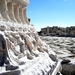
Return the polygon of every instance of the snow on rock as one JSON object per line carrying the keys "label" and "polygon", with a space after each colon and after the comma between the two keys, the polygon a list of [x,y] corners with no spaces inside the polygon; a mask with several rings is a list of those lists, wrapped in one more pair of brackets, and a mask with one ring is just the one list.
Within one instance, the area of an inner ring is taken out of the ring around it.
{"label": "snow on rock", "polygon": [[1,21],[0,24],[0,34],[4,36],[2,37],[4,37],[6,41],[6,45],[8,54],[7,60],[8,58],[9,63],[8,65],[18,66],[20,68],[16,68],[18,69],[11,71],[13,70],[7,70],[6,72],[6,65],[8,64],[4,64],[3,68],[2,70],[0,66],[0,75],[7,75],[5,74],[11,75],[15,74],[16,75],[47,75],[47,74],[51,75],[56,66],[58,61],[57,60],[56,54],[51,50],[50,50],[49,46],[48,46],[41,40],[36,31],[34,27],[35,26],[29,25],[24,25],[15,23],[7,22],[8,23],[4,22]]}

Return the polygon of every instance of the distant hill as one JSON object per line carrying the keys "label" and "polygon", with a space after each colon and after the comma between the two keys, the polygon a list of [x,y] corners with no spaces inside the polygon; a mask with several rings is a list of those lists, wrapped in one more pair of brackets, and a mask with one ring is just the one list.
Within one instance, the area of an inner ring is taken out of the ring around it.
{"label": "distant hill", "polygon": [[75,26],[67,27],[66,28],[54,26],[52,27],[41,28],[41,31],[37,33],[40,35],[43,36],[53,36],[66,37],[75,37]]}

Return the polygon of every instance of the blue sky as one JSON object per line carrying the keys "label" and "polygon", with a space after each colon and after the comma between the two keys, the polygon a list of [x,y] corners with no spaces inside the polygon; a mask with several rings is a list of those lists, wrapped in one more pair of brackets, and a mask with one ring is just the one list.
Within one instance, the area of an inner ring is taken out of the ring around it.
{"label": "blue sky", "polygon": [[53,26],[66,27],[75,26],[75,0],[30,0],[30,2],[28,6],[27,7],[27,17],[31,19],[31,24],[33,24],[34,25],[36,30],[38,31],[42,28],[49,26],[52,27]]}

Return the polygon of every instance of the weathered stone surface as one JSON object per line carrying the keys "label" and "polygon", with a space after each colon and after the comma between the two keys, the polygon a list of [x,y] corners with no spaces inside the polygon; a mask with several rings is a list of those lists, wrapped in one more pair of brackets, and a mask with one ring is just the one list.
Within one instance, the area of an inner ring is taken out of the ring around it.
{"label": "weathered stone surface", "polygon": [[[49,50],[48,50],[46,45],[44,45],[40,39],[40,38],[35,39],[35,35],[38,35],[34,33],[32,34],[24,33],[23,35],[23,32],[17,33],[19,32],[12,31],[10,32],[5,32],[4,34],[6,38],[7,46],[10,59],[7,60],[10,62],[5,63],[7,67],[7,70],[13,70],[11,67],[10,63],[15,63],[14,62],[17,63],[19,66],[20,68],[21,64],[23,66],[27,66],[24,64],[27,64],[26,60],[30,61],[28,63],[28,64],[32,64],[31,66],[34,64],[32,63],[36,64],[35,58],[38,62],[37,61],[38,65],[36,66],[40,66],[40,68],[39,75],[41,71],[41,63],[44,64],[45,67],[46,62],[52,64],[49,62],[52,61],[50,62],[54,62],[54,66],[56,66],[57,60],[56,61],[55,57],[49,57],[49,53],[48,55]],[[51,74],[52,73],[55,67],[50,66],[49,69],[47,68],[48,65],[46,67],[47,69],[46,70],[48,69],[49,70],[51,70]],[[32,47],[30,52],[30,48],[27,47],[31,45],[33,45],[33,49]],[[27,43],[26,39],[28,39],[31,44],[27,44],[26,41]],[[21,61],[19,60],[23,58],[23,57],[24,57],[26,58]],[[43,72],[45,74],[47,74],[47,72],[45,73],[44,69],[45,69],[44,67]],[[47,57],[45,58],[45,55],[42,54],[45,54],[46,52]],[[46,59],[50,60],[50,61],[45,61]],[[38,48],[39,46],[40,50],[39,52]],[[44,57],[45,59],[43,59],[41,58]],[[44,61],[42,63],[41,59],[42,60]],[[24,67],[23,70],[25,71]],[[37,48],[34,47],[35,45],[36,47]],[[12,71],[11,74],[9,74],[12,75]],[[40,44],[39,42],[40,40]],[[11,61],[15,61],[13,62]],[[3,73],[5,74],[7,73]],[[27,36],[29,37],[26,37]],[[34,41],[36,42],[33,42]],[[9,75],[8,73],[7,74]]]}
{"label": "weathered stone surface", "polygon": [[18,66],[8,65],[6,67],[6,71],[9,70],[15,70],[19,68]]}
{"label": "weathered stone surface", "polygon": [[7,54],[6,42],[3,36],[3,35],[0,34],[0,55],[1,53],[0,58],[1,58],[0,62],[0,66],[3,66],[6,60]]}
{"label": "weathered stone surface", "polygon": [[[73,61],[74,63],[72,63],[74,65],[75,64],[75,54],[71,53],[71,51],[75,51],[75,38],[72,38],[72,37],[40,36],[42,40],[47,43],[53,51],[55,51],[56,54],[56,53],[59,60],[64,60],[65,59],[65,61],[63,62],[63,65],[66,65],[69,66],[67,64],[71,63]],[[70,67],[69,67],[69,70],[71,70]],[[60,74],[60,75],[63,75],[63,74]],[[65,73],[64,75],[66,75]],[[64,67],[65,68],[65,67]],[[64,70],[64,69],[63,70]],[[67,70],[66,70],[67,71]],[[65,71],[64,72],[65,72]],[[67,74],[68,75],[68,74]],[[75,75],[75,74],[74,75]]]}
{"label": "weathered stone surface", "polygon": [[2,66],[3,54],[4,53],[0,52],[0,66]]}
{"label": "weathered stone surface", "polygon": [[[0,30],[0,47],[2,48],[2,52],[0,48],[0,65],[1,67],[2,65],[2,70],[0,66],[0,71],[0,75],[38,75],[36,74],[44,75],[51,74],[54,70],[57,64],[57,60],[52,56],[53,57],[49,57],[49,53],[53,54],[54,55],[53,53],[45,43],[43,42],[42,41],[38,35],[35,29],[34,30],[34,26],[32,26],[28,20],[27,16],[26,15],[26,7],[28,3],[28,0],[0,0],[0,27],[3,26]],[[48,72],[52,71],[51,72],[51,73]],[[6,28],[3,28],[4,27]]]}
{"label": "weathered stone surface", "polygon": [[18,70],[14,71],[12,71],[4,73],[0,73],[0,75],[20,75],[21,72]]}
{"label": "weathered stone surface", "polygon": [[49,57],[54,61],[58,61],[56,57],[57,56],[55,56],[51,54],[49,54]]}
{"label": "weathered stone surface", "polygon": [[7,51],[4,49],[0,48],[0,66],[3,66],[6,60],[7,55]]}
{"label": "weathered stone surface", "polygon": [[75,75],[75,64],[71,63],[67,63],[69,64],[64,64],[62,65],[62,69],[61,73],[64,75]]}
{"label": "weathered stone surface", "polygon": [[28,52],[27,54],[27,58],[31,60],[33,59],[32,54],[31,56]]}
{"label": "weathered stone surface", "polygon": [[43,52],[45,51],[41,48],[39,47],[37,48],[39,52]]}
{"label": "weathered stone surface", "polygon": [[62,60],[61,63],[62,64],[69,64],[67,63],[72,62],[68,59],[66,58]]}
{"label": "weathered stone surface", "polygon": [[27,35],[25,41],[26,39],[26,43],[30,51],[31,53],[34,48],[34,45],[33,44],[28,36]]}
{"label": "weathered stone surface", "polygon": [[0,26],[0,30],[3,31],[7,30],[6,29],[6,27],[4,26]]}
{"label": "weathered stone surface", "polygon": [[[24,24],[29,24],[29,22],[26,16],[26,9],[25,8],[29,2],[28,0],[15,0],[17,1],[13,0],[1,0],[0,3],[0,19],[6,21],[10,21],[11,23],[11,21],[16,23],[16,22]],[[13,30],[13,29],[12,28],[12,30]]]}
{"label": "weathered stone surface", "polygon": [[14,27],[10,27],[11,31],[15,31],[15,28]]}

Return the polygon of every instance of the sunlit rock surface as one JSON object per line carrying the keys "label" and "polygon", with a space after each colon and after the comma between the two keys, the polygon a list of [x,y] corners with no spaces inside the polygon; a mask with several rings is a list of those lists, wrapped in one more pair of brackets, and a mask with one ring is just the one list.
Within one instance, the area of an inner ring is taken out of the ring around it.
{"label": "sunlit rock surface", "polygon": [[[63,60],[62,67],[62,71],[61,72],[65,75],[75,75],[75,52],[74,54],[75,50],[75,38],[69,37],[57,37],[45,36],[41,36],[41,39],[49,45],[51,50],[52,50],[57,54],[58,60]],[[65,59],[65,60],[64,61],[64,59]]]}
{"label": "sunlit rock surface", "polygon": [[[6,29],[1,29],[4,31],[0,31],[0,34],[3,35],[4,39],[5,37],[6,42],[7,50],[9,58],[8,59],[10,64],[16,66],[18,66],[19,67],[16,72],[16,73],[21,73],[23,75],[35,75],[33,74],[37,75],[40,74],[38,75],[42,75],[46,74],[45,75],[49,73],[51,74],[53,71],[57,63],[57,59],[55,53],[51,50],[49,48],[44,42],[42,42],[35,30],[33,26],[29,25],[21,25],[15,24],[12,26],[13,25],[9,26],[11,25],[7,25],[12,23],[7,23],[9,24],[5,24],[1,25],[3,24],[0,25],[6,27],[4,28]],[[9,70],[8,71],[6,71],[6,67],[4,65],[3,69],[0,70],[0,74],[5,72],[8,72],[9,74],[9,71],[12,73],[13,73],[13,72],[13,71]],[[13,75],[11,74],[10,74],[7,75]],[[15,70],[14,72],[14,73],[15,73]]]}
{"label": "sunlit rock surface", "polygon": [[[50,74],[56,75],[57,71],[59,71],[59,64],[58,67],[57,64],[58,60],[57,59],[56,54],[50,49],[48,45],[47,45],[41,40],[36,31],[34,27],[34,26],[31,25],[28,20],[26,16],[26,7],[29,2],[28,0],[0,0],[0,33],[1,37],[0,42],[0,48],[1,46],[0,51],[0,75],[52,75]],[[54,71],[54,70],[56,67],[56,65],[57,67],[58,69]]]}

